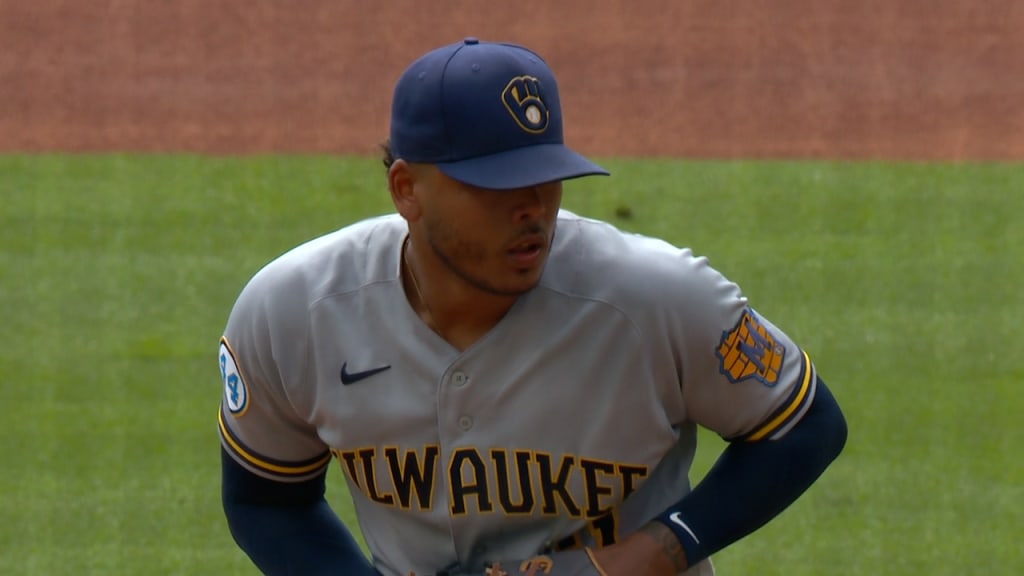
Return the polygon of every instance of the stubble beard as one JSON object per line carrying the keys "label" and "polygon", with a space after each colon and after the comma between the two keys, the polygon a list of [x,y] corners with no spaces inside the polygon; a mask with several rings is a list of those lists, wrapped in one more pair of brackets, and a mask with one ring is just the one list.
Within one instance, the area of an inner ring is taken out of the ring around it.
{"label": "stubble beard", "polygon": [[[487,278],[472,274],[466,269],[474,264],[478,265],[486,262],[487,254],[476,244],[460,239],[453,226],[447,223],[427,224],[427,243],[440,261],[454,274],[468,284],[479,290],[492,295],[506,297],[518,297],[532,290],[539,282],[540,274],[528,287],[513,289],[504,288],[496,285]],[[553,228],[547,244],[543,262],[541,266],[541,275],[546,266],[554,241],[556,229]],[[540,234],[544,229],[538,224],[523,230],[523,234]]]}

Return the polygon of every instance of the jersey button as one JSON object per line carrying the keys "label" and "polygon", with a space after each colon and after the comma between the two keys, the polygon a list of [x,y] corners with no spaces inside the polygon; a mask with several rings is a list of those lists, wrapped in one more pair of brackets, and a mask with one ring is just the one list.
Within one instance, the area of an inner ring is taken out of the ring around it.
{"label": "jersey button", "polygon": [[472,418],[468,416],[463,416],[459,418],[458,423],[459,428],[464,431],[467,431],[472,428],[473,422]]}
{"label": "jersey button", "polygon": [[463,387],[467,384],[469,379],[467,375],[461,371],[457,371],[452,374],[451,382],[454,386],[459,388]]}

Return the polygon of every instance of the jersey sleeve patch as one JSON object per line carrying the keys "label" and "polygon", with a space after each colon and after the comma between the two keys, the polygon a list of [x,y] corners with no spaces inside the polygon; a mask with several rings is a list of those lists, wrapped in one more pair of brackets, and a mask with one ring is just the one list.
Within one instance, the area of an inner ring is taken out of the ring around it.
{"label": "jersey sleeve patch", "polygon": [[785,355],[786,349],[751,309],[747,308],[735,326],[730,330],[724,332],[715,352],[719,362],[719,370],[732,384],[752,379],[770,388],[777,384]]}
{"label": "jersey sleeve patch", "polygon": [[249,403],[249,394],[248,387],[237,364],[234,353],[225,336],[220,339],[219,358],[220,367],[224,388],[224,403],[230,414],[237,418],[242,416],[247,411]]}

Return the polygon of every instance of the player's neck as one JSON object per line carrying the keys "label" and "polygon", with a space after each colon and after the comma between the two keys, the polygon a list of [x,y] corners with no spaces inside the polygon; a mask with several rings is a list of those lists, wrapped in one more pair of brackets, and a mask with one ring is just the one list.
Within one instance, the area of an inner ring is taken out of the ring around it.
{"label": "player's neck", "polygon": [[457,349],[464,350],[482,337],[500,321],[516,301],[516,296],[497,295],[483,290],[452,274],[432,273],[429,267],[419,266],[410,261],[412,257],[406,245],[403,249],[403,285],[411,306],[427,326]]}

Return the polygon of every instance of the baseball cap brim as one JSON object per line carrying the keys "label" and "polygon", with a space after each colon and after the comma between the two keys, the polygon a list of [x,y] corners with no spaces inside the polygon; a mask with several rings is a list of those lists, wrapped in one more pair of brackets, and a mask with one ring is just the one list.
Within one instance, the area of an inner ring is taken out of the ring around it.
{"label": "baseball cap brim", "polygon": [[609,175],[608,171],[562,144],[551,143],[527,146],[495,154],[451,162],[436,164],[442,173],[458,181],[481,188],[496,190],[507,190],[527,187],[545,183],[570,179],[591,175]]}

